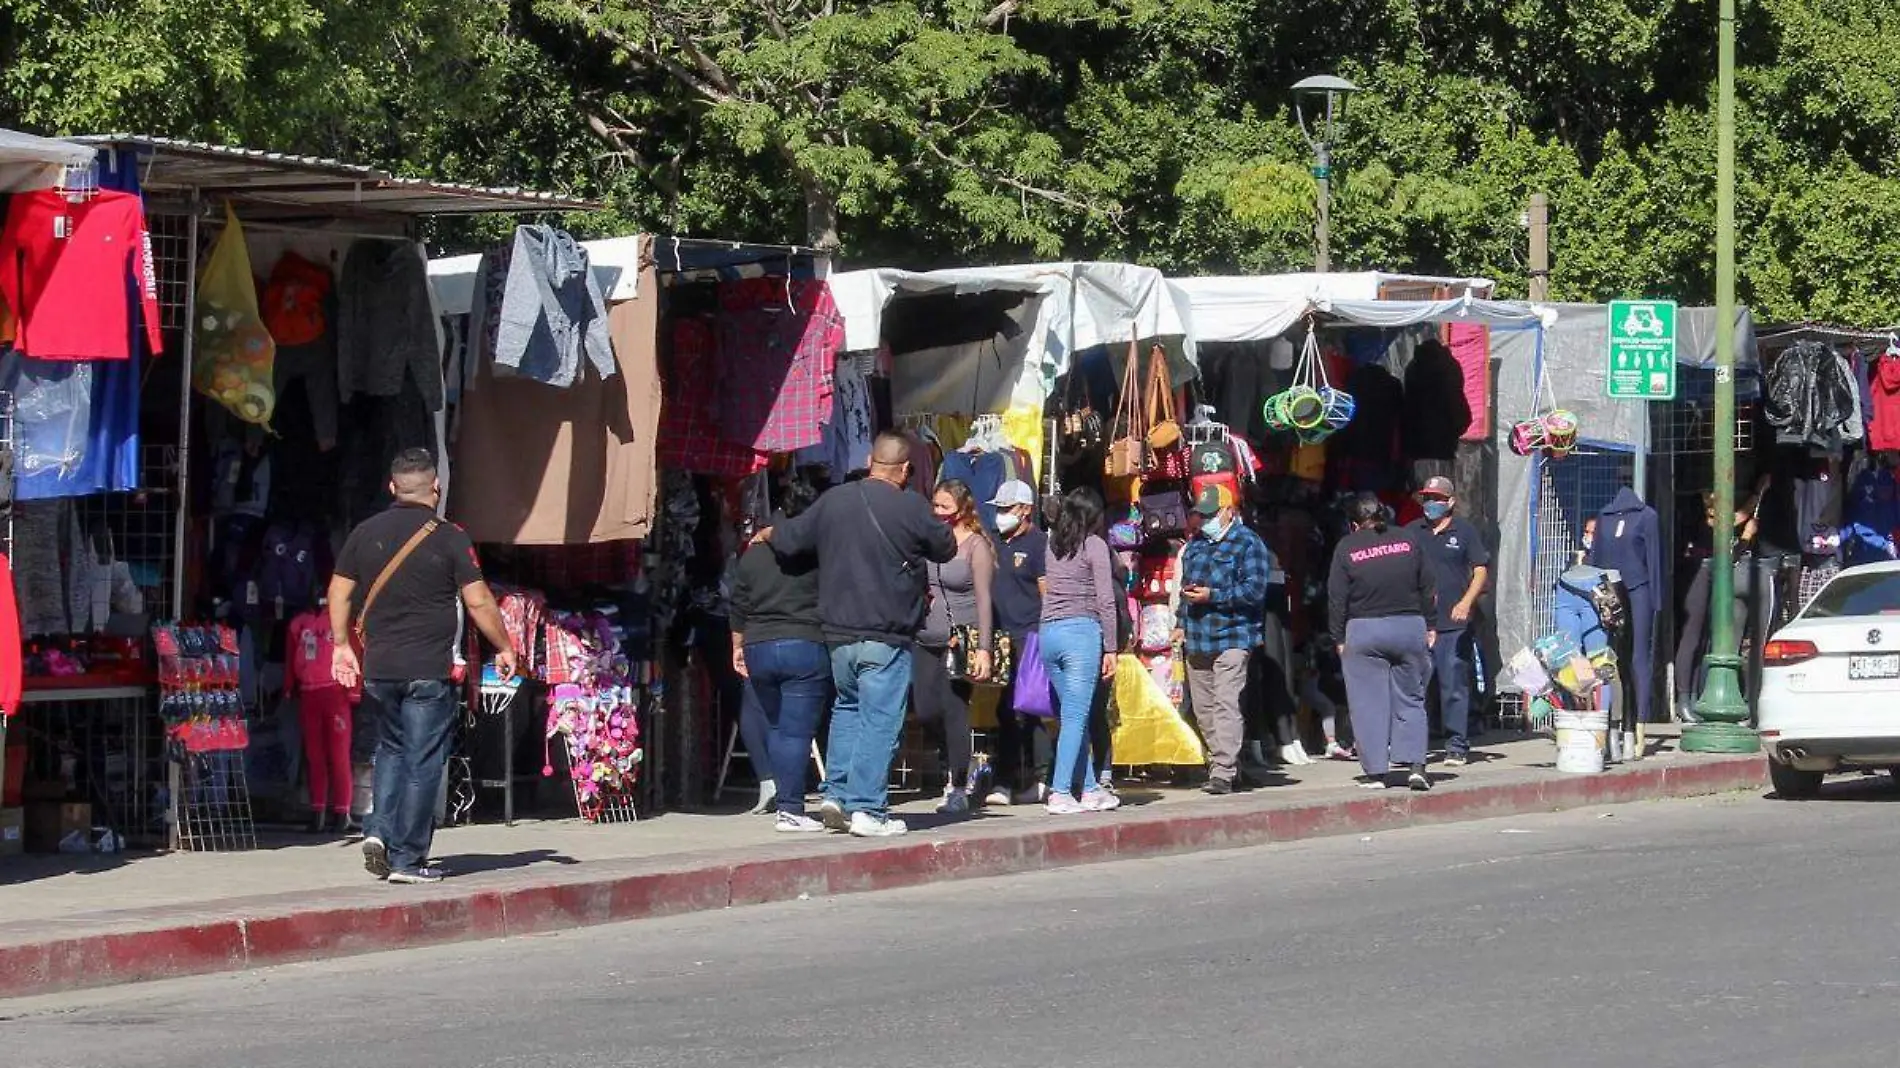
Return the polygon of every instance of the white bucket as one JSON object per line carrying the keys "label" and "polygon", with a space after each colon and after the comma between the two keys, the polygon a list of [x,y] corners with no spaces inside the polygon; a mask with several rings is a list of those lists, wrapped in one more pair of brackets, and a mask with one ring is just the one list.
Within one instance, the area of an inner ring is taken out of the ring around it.
{"label": "white bucket", "polygon": [[1607,741],[1610,714],[1606,711],[1571,712],[1559,711],[1552,716],[1558,749],[1556,767],[1559,772],[1579,774],[1601,773],[1605,766],[1604,752]]}

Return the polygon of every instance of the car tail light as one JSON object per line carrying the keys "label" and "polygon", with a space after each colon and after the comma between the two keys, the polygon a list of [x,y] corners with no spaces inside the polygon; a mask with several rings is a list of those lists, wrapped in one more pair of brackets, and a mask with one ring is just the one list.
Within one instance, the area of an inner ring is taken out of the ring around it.
{"label": "car tail light", "polygon": [[1820,651],[1814,643],[1801,640],[1770,640],[1763,648],[1763,664],[1769,666],[1785,666],[1802,663],[1820,656]]}

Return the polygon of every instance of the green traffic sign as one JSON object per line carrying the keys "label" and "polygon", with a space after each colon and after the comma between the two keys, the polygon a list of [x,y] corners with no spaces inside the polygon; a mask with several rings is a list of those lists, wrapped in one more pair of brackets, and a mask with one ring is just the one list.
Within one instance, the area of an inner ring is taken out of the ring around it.
{"label": "green traffic sign", "polygon": [[1657,401],[1674,400],[1677,390],[1677,304],[1672,301],[1648,300],[1611,301],[1609,308],[1607,395],[1612,398]]}

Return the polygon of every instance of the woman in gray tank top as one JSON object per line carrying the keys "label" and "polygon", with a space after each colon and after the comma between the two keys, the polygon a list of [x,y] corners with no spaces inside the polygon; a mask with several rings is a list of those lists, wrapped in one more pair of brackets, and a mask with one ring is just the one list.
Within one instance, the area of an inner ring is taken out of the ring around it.
{"label": "woman in gray tank top", "polygon": [[950,679],[946,666],[953,626],[975,626],[978,640],[970,655],[970,675],[979,680],[989,677],[993,622],[991,586],[996,566],[996,552],[978,520],[975,497],[964,482],[952,479],[938,484],[933,495],[933,513],[953,528],[958,552],[948,563],[927,565],[928,608],[913,664],[913,705],[918,721],[937,729],[949,785],[939,813],[964,815],[970,811],[972,747],[969,708],[974,682]]}

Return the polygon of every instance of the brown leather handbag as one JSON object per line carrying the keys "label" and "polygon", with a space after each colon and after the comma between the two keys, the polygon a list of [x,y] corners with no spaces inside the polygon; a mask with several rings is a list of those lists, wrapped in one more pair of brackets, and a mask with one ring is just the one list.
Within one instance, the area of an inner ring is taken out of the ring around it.
{"label": "brown leather handbag", "polygon": [[1145,411],[1141,402],[1140,363],[1136,340],[1131,338],[1112,430],[1113,436],[1105,463],[1105,474],[1111,478],[1128,478],[1142,474],[1148,467],[1151,459],[1146,438]]}
{"label": "brown leather handbag", "polygon": [[1173,449],[1180,445],[1183,437],[1177,414],[1166,354],[1162,346],[1156,343],[1151,350],[1146,404],[1147,442],[1150,449],[1157,453]]}

